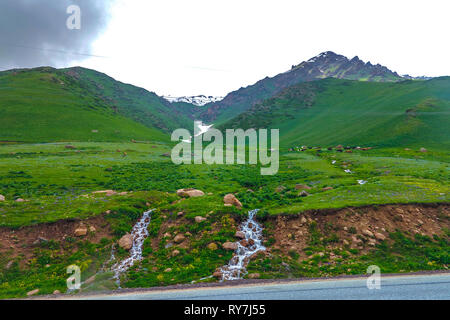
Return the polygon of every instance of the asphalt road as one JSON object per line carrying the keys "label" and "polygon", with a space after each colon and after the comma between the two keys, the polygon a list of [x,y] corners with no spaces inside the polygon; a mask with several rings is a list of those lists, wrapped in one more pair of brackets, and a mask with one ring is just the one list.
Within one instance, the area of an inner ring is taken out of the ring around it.
{"label": "asphalt road", "polygon": [[450,300],[450,274],[396,276],[381,276],[381,288],[369,290],[367,286],[367,278],[297,281],[282,283],[275,283],[217,287],[195,288],[176,290],[156,290],[86,296],[70,297],[77,299],[100,300],[108,299],[121,300],[236,300],[333,300],[341,299],[348,300],[362,299],[367,300],[397,300],[418,299],[422,300],[433,299]]}

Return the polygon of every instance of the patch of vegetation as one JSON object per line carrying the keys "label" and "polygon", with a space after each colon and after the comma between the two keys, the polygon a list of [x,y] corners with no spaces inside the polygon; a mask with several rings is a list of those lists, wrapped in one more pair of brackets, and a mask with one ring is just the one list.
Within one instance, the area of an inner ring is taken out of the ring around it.
{"label": "patch of vegetation", "polygon": [[366,273],[367,268],[371,265],[376,265],[380,267],[382,273],[402,273],[427,270],[437,270],[446,269],[450,261],[450,242],[449,233],[442,237],[436,236],[432,238],[417,234],[413,236],[398,232],[393,232],[388,240],[384,241],[366,254],[360,254],[357,249],[348,249],[334,250],[335,259],[330,259],[329,252],[322,255],[312,253],[319,251],[327,252],[325,247],[317,247],[322,241],[318,243],[315,235],[311,241],[311,247],[305,249],[311,257],[304,259],[299,259],[297,254],[291,253],[286,257],[276,253],[271,256],[260,255],[249,263],[247,268],[250,273],[260,273],[262,278],[329,277],[350,274],[358,275]]}

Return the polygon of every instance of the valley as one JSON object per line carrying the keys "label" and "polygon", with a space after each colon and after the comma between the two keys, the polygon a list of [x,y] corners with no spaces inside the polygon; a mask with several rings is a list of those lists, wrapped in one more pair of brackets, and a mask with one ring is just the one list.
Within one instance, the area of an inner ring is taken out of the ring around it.
{"label": "valley", "polygon": [[[267,249],[249,260],[247,278],[283,278],[364,273],[368,264],[376,263],[388,272],[402,272],[445,269],[448,264],[449,194],[448,175],[448,156],[445,152],[396,149],[356,150],[352,153],[343,153],[332,150],[281,151],[279,174],[272,176],[261,176],[256,165],[200,165],[176,166],[164,155],[171,149],[169,144],[73,142],[74,149],[65,149],[66,143],[6,145],[0,146],[2,193],[6,201],[0,201],[0,262],[1,275],[0,297],[24,296],[38,287],[40,294],[51,294],[56,290],[65,293],[66,267],[71,264],[81,265],[84,292],[115,289],[116,285],[111,269],[111,245],[116,247],[115,256],[119,261],[128,258],[128,251],[118,246],[118,241],[130,231],[144,212],[154,208],[148,228],[149,236],[143,243],[141,260],[121,275],[121,287],[132,288],[221,280],[218,271],[230,261],[234,250],[225,243],[235,243],[239,224],[246,219],[248,211],[259,208],[256,218],[263,228],[263,244]],[[182,188],[196,188],[205,194],[199,197],[180,197],[176,191]],[[224,196],[232,192],[243,206],[224,206]],[[79,235],[75,232],[81,228],[88,231]],[[368,181],[362,186],[357,180]],[[371,229],[372,236],[365,235]]]}
{"label": "valley", "polygon": [[[77,294],[67,290],[67,267],[74,264],[81,269],[82,293],[131,288],[147,288],[193,283],[197,284],[248,279],[286,279],[366,274],[367,266],[377,264],[384,273],[406,273],[419,271],[448,270],[450,259],[449,135],[450,77],[422,78],[403,77],[385,67],[327,51],[280,74],[232,92],[223,98],[207,97],[164,98],[144,89],[120,82],[100,72],[79,67],[60,69],[46,67],[0,71],[0,298],[20,298],[43,295]],[[202,120],[206,129],[212,125],[222,131],[233,128],[280,129],[279,170],[275,175],[261,175],[260,164],[200,164],[178,165],[171,161],[171,152],[176,143],[169,138],[173,129],[184,128],[192,131],[193,120]]]}

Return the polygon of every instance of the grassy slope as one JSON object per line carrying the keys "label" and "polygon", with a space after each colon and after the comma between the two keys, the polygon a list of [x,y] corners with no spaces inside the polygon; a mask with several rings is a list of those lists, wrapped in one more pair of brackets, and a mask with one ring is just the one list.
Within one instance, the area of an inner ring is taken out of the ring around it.
{"label": "grassy slope", "polygon": [[279,128],[283,146],[302,145],[325,145],[329,146],[339,144],[354,145],[401,146],[425,146],[443,149],[450,146],[449,133],[450,123],[447,115],[450,105],[450,78],[444,77],[426,81],[406,81],[399,83],[381,83],[328,79],[292,86],[276,96],[257,105],[245,113],[226,123],[222,127],[247,128],[251,127],[262,128],[268,127]]}
{"label": "grassy slope", "polygon": [[162,104],[157,96],[139,88],[117,82],[107,76],[91,70],[78,68],[63,70],[57,70],[50,68],[38,68],[38,69],[11,71],[0,73],[0,140],[28,142],[67,141],[123,141],[133,139],[138,140],[167,141],[169,136],[162,131],[172,127],[178,127],[180,123],[172,119],[185,119],[169,112],[170,107]]}
{"label": "grassy slope", "polygon": [[177,112],[183,115],[184,119],[190,119],[187,121],[185,121],[182,123],[188,126],[182,127],[187,129],[192,130],[193,125],[193,121],[196,120],[200,120],[202,119],[201,114],[206,110],[206,106],[197,106],[193,104],[185,102],[173,102],[171,104],[176,111]]}
{"label": "grassy slope", "polygon": [[157,128],[165,132],[168,132],[180,127],[193,126],[188,116],[189,112],[168,102],[154,93],[132,85],[119,82],[104,74],[96,71],[79,67],[74,68],[63,69],[59,72],[66,72],[89,86],[91,91],[100,97],[105,98],[121,114],[148,127]]}
{"label": "grassy slope", "polygon": [[[448,202],[449,157],[447,153],[432,151],[425,154],[416,150],[406,151],[401,149],[361,151],[352,154],[324,151],[318,157],[314,151],[281,154],[279,174],[272,176],[261,176],[258,167],[247,165],[176,165],[160,155],[170,150],[169,144],[150,144],[82,142],[74,144],[78,150],[66,150],[63,144],[13,145],[0,145],[0,193],[8,200],[0,204],[0,226],[18,226],[51,221],[77,216],[84,217],[103,212],[96,209],[96,204],[89,205],[89,199],[77,198],[81,195],[97,190],[113,189],[119,191],[145,191],[152,190],[174,194],[177,189],[191,187],[214,193],[202,198],[190,199],[167,208],[174,212],[184,211],[193,215],[206,215],[209,211],[223,208],[223,196],[228,193],[236,193],[246,209],[261,208],[270,214],[295,213],[311,209],[330,208],[341,208],[346,206],[391,203],[432,202]],[[311,185],[310,197],[297,197],[297,192],[294,188],[297,183]],[[12,202],[17,198],[32,200],[25,203]],[[360,186],[357,179],[367,180],[367,184]],[[282,193],[275,191],[280,185],[286,188]],[[326,192],[321,189],[329,186],[335,188]],[[352,174],[345,173],[343,169],[351,169]],[[116,150],[126,151],[126,157]],[[77,205],[72,204],[76,197]]]}

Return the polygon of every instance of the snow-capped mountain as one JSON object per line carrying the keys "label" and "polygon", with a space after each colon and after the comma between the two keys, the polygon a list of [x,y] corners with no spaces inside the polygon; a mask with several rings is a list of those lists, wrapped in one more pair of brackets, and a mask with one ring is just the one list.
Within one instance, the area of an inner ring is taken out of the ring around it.
{"label": "snow-capped mountain", "polygon": [[193,96],[174,97],[169,95],[170,96],[164,96],[162,97],[172,103],[175,102],[183,102],[192,104],[198,106],[203,106],[209,103],[221,101],[224,98],[222,97],[207,96],[203,95]]}
{"label": "snow-capped mountain", "polygon": [[418,77],[411,76],[407,74],[406,75],[402,75],[402,76],[404,79],[413,80],[428,80],[433,79],[433,77],[423,76],[416,76]]}

